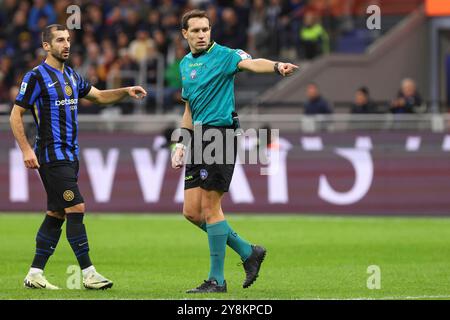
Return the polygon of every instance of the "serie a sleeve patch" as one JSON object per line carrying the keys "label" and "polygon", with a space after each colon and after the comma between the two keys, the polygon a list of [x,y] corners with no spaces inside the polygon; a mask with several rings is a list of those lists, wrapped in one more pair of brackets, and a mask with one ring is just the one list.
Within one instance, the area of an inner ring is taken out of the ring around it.
{"label": "serie a sleeve patch", "polygon": [[237,51],[236,49],[236,54],[238,54],[240,56],[241,60],[252,59],[251,55],[250,55],[246,52],[240,49],[238,49]]}
{"label": "serie a sleeve patch", "polygon": [[27,87],[28,83],[23,81],[21,84],[20,91],[18,92],[22,95],[24,95],[26,92]]}

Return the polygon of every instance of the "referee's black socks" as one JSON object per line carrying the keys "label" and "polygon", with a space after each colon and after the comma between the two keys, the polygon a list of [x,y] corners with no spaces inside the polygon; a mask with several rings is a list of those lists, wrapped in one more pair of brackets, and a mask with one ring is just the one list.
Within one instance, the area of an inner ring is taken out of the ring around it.
{"label": "referee's black socks", "polygon": [[92,265],[89,255],[89,248],[85,225],[83,223],[84,213],[67,213],[66,216],[67,218],[66,235],[72,249],[79,263],[81,269],[86,269]]}
{"label": "referee's black socks", "polygon": [[49,215],[46,215],[44,220],[39,229],[36,238],[36,251],[35,256],[32,263],[31,268],[35,268],[43,270],[49,258],[54,252],[58,243],[62,231],[61,228],[64,222],[64,219],[59,219]]}

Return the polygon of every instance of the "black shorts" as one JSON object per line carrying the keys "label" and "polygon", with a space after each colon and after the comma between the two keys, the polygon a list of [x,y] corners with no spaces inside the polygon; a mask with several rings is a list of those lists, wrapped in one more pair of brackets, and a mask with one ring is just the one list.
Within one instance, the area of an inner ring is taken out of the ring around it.
{"label": "black shorts", "polygon": [[71,207],[84,202],[84,200],[78,188],[78,177],[79,165],[78,161],[56,161],[54,162],[42,164],[39,169],[39,173],[47,194],[47,211],[61,212],[66,208]]}
{"label": "black shorts", "polygon": [[[218,149],[211,148],[211,144],[216,141],[213,137],[210,141],[203,141],[196,146],[195,133],[191,143],[190,152],[187,154],[185,174],[185,190],[190,188],[201,187],[201,189],[228,192],[234,170],[237,152],[236,144],[237,140],[234,134],[234,126],[226,127],[202,126],[203,134],[206,130],[211,129],[222,135],[223,139],[222,148],[222,152],[214,152]],[[213,158],[206,158],[204,152],[209,145],[206,155],[211,154]]]}

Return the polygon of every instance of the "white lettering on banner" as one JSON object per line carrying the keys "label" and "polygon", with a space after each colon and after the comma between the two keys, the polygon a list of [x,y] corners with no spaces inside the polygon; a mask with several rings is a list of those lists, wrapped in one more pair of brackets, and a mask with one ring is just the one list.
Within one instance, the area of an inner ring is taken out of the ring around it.
{"label": "white lettering on banner", "polygon": [[366,195],[370,188],[372,183],[374,170],[373,169],[373,161],[369,150],[363,150],[344,148],[336,148],[336,153],[350,161],[355,171],[355,182],[352,188],[347,192],[337,192],[329,184],[325,175],[321,175],[319,179],[319,197],[328,202],[338,205],[349,205],[357,202],[363,198]]}
{"label": "white lettering on banner", "polygon": [[[289,150],[292,148],[292,144],[287,140],[283,138],[279,138],[278,143],[273,145],[276,149],[268,149],[268,158],[270,159],[270,163],[268,169],[268,199],[269,203],[288,203],[289,199],[288,192],[287,169],[287,158]],[[272,157],[275,153],[277,157]]]}
{"label": "white lettering on banner", "polygon": [[27,169],[24,165],[22,153],[16,143],[16,148],[10,150],[9,155],[10,166],[9,175],[9,197],[11,202],[29,202],[29,189]]}
{"label": "white lettering on banner", "polygon": [[107,157],[105,164],[100,149],[94,148],[87,148],[83,150],[83,154],[94,197],[97,203],[105,203],[110,201],[111,195],[119,154],[119,150],[115,148],[109,150],[106,159]]}
{"label": "white lettering on banner", "polygon": [[445,151],[450,151],[450,135],[446,135],[444,138],[442,146],[442,150]]}
{"label": "white lettering on banner", "polygon": [[244,170],[241,163],[239,155],[236,160],[236,163],[232,180],[230,186],[229,194],[231,198],[234,203],[254,203],[254,197],[250,187]]}
{"label": "white lettering on banner", "polygon": [[307,151],[319,151],[323,150],[324,146],[323,148],[322,138],[320,137],[302,137],[301,139],[301,143],[304,150]]}
{"label": "white lettering on banner", "polygon": [[370,150],[373,148],[371,138],[369,137],[357,137],[355,144],[355,148],[358,149]]}
{"label": "white lettering on banner", "polygon": [[406,146],[406,150],[410,152],[414,152],[419,150],[421,142],[421,137],[417,136],[409,136],[407,139]]}
{"label": "white lettering on banner", "polygon": [[185,175],[185,169],[183,168],[181,169],[180,169],[182,173],[181,173],[177,187],[177,188],[174,201],[177,203],[183,203],[184,199],[184,193]]}
{"label": "white lettering on banner", "polygon": [[[319,177],[319,188],[313,192],[322,200],[335,205],[351,205],[363,199],[369,191],[373,182],[374,166],[371,151],[373,147],[370,137],[357,137],[355,143],[356,148],[336,148],[334,152],[339,156],[349,161],[355,172],[355,179],[350,190],[343,192],[335,190],[326,175],[322,174]],[[131,153],[143,196],[145,202],[156,202],[160,200],[160,195],[169,161],[170,154],[167,149],[162,149],[162,140],[155,140],[152,149],[144,148],[131,149]],[[85,160],[82,165],[86,166],[95,202],[102,203],[116,200],[111,198],[112,190],[115,182],[120,183],[115,177],[119,159],[120,148],[111,148],[104,156],[99,148],[82,149],[82,154]],[[13,203],[25,203],[30,202],[30,191],[29,170],[24,167],[21,150],[17,146],[8,150],[9,159],[9,182],[5,179],[4,184],[9,183],[9,201]],[[277,175],[268,175],[267,186],[267,201],[274,204],[279,203],[286,203],[290,200],[288,186],[289,173],[287,166],[288,154],[292,146],[280,149]],[[230,187],[230,198],[233,203],[254,203],[260,200],[261,194],[254,194],[243,164],[238,158],[233,181]],[[303,137],[300,143],[306,151],[318,151],[324,148],[321,137]],[[407,136],[405,143],[406,152],[420,150],[422,140],[420,136]],[[177,204],[183,202],[184,178],[184,169],[179,171],[180,176],[174,200]],[[442,142],[438,147],[444,151],[450,152],[450,134],[442,137]],[[257,140],[251,140],[252,144],[250,148],[256,146]],[[274,163],[270,163],[267,167],[269,170]],[[328,159],[328,155],[323,155],[324,159]],[[38,176],[38,170],[32,170]],[[281,137],[280,141],[287,141]],[[123,147],[128,154],[127,147]]]}
{"label": "white lettering on banner", "polygon": [[154,139],[153,144],[153,148],[154,150],[158,150],[165,147],[164,146],[167,144],[167,139],[165,137],[161,136],[156,136]]}
{"label": "white lettering on banner", "polygon": [[157,151],[155,162],[153,162],[150,150],[145,148],[137,148],[132,150],[132,155],[136,169],[141,189],[145,202],[150,203],[159,201],[160,194],[168,160],[170,155],[168,149],[161,149]]}
{"label": "white lettering on banner", "polygon": [[[260,135],[259,135],[261,143],[259,147],[259,152],[258,152],[261,165],[269,165],[269,167],[263,167],[259,170],[261,175],[277,175],[279,167],[279,143],[280,145],[279,130],[277,129],[271,129],[270,132],[270,145],[268,142],[267,131],[263,135],[260,131]],[[264,146],[271,150],[270,155],[270,160],[269,158],[269,154]]]}

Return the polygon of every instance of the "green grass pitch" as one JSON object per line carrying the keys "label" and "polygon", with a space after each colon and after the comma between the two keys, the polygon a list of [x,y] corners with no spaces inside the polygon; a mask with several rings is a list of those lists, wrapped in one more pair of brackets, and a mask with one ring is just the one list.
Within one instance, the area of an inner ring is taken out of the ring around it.
{"label": "green grass pitch", "polygon": [[[242,289],[244,273],[238,257],[231,249],[227,249],[225,274],[228,284],[228,293],[211,295],[187,295],[184,291],[198,285],[207,277],[209,266],[209,255],[206,234],[186,221],[179,215],[160,215],[88,214],[85,219],[91,250],[91,257],[98,271],[114,281],[113,289],[105,291],[71,290],[66,285],[69,276],[66,272],[69,265],[76,265],[76,261],[66,240],[64,231],[55,254],[48,263],[45,274],[48,280],[64,289],[55,292],[25,289],[22,282],[34,254],[34,236],[43,218],[43,215],[10,213],[0,215],[0,299],[247,299],[450,299],[450,218],[385,218],[273,215],[229,215],[228,220],[233,228],[242,236],[252,242],[264,245],[269,250],[257,281],[248,289]],[[367,281],[371,274],[366,273],[369,265],[378,265],[381,271],[381,289],[367,289]]]}

